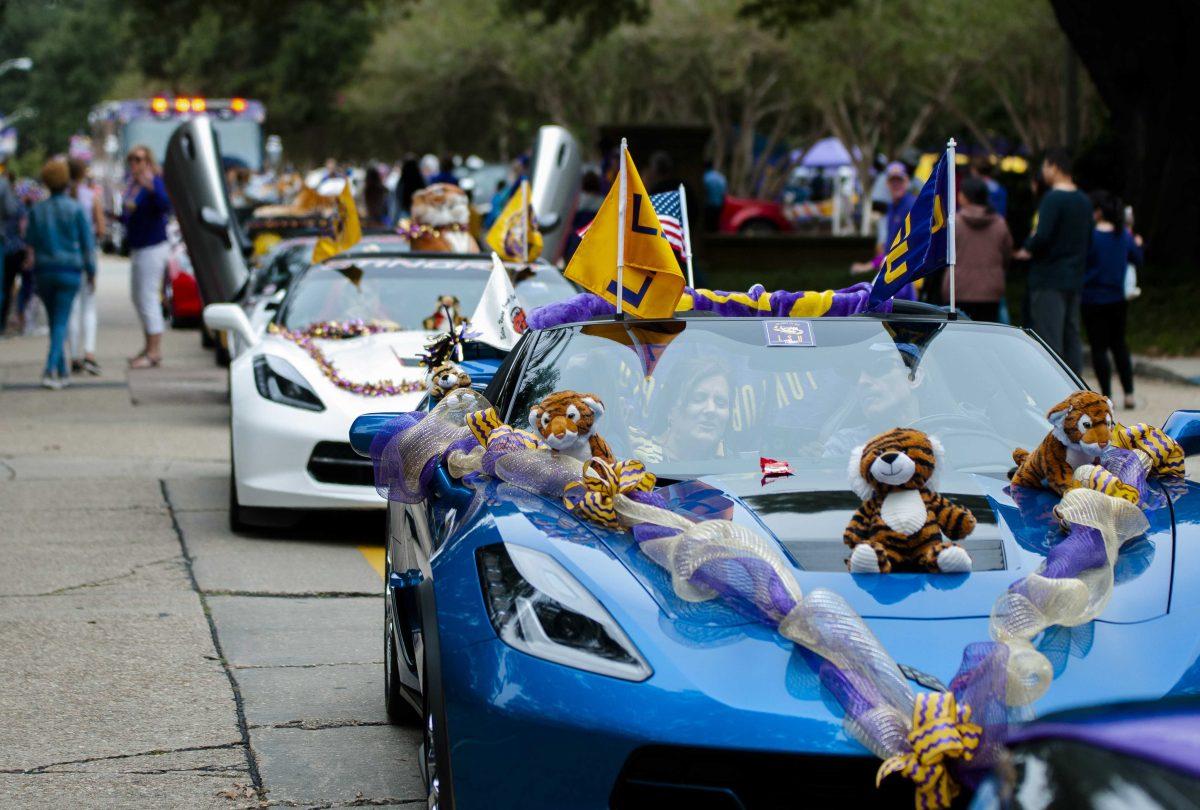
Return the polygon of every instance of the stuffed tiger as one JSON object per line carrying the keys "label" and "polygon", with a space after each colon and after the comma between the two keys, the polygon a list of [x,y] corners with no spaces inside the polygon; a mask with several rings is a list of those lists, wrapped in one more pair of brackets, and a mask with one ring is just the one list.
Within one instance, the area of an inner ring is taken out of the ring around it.
{"label": "stuffed tiger", "polygon": [[1040,445],[1032,452],[1019,448],[1013,451],[1012,457],[1017,466],[1010,476],[1012,483],[1018,486],[1049,489],[1060,495],[1070,489],[1086,485],[1074,477],[1075,469],[1083,465],[1098,463],[1100,455],[1112,440],[1113,430],[1112,402],[1107,398],[1091,391],[1077,391],[1053,407],[1047,415],[1052,428]]}
{"label": "stuffed tiger", "polygon": [[456,186],[446,183],[435,183],[414,193],[412,200],[412,221],[419,231],[410,241],[413,251],[430,252],[479,253],[479,246],[468,229],[470,222],[470,208],[467,194]]}
{"label": "stuffed tiger", "polygon": [[852,488],[863,500],[845,530],[844,541],[852,549],[847,565],[853,573],[888,573],[894,570],[907,570],[955,573],[971,571],[971,557],[961,546],[943,540],[943,534],[952,540],[962,540],[974,530],[977,520],[968,509],[954,504],[932,490],[934,474],[943,451],[937,439],[915,429],[897,428],[879,435],[852,452],[848,471]]}
{"label": "stuffed tiger", "polygon": [[430,398],[436,401],[452,390],[470,387],[472,381],[470,375],[458,365],[452,362],[444,362],[431,370],[425,380]]}
{"label": "stuffed tiger", "polygon": [[567,390],[556,392],[546,397],[529,411],[529,423],[534,433],[544,441],[554,452],[570,455],[585,463],[593,457],[601,458],[613,465],[616,461],[607,442],[595,432],[597,422],[604,412],[603,402],[595,395]]}

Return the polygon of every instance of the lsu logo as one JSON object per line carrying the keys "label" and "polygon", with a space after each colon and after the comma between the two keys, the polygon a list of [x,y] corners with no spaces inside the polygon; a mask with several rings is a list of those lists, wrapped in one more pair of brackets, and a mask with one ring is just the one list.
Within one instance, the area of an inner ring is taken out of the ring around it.
{"label": "lsu logo", "polygon": [[519,335],[527,331],[528,327],[527,319],[523,307],[517,306],[510,311],[510,316],[514,331]]}

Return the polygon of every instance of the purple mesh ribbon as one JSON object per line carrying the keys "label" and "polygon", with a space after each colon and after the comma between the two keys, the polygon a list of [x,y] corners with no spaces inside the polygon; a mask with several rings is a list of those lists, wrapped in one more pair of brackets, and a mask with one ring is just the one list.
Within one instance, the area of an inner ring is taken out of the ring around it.
{"label": "purple mesh ribbon", "polygon": [[386,499],[409,503],[418,503],[424,496],[405,487],[402,460],[396,440],[422,421],[426,414],[422,412],[408,412],[401,414],[384,425],[374,436],[369,449],[373,464],[375,485],[378,493]]}
{"label": "purple mesh ribbon", "polygon": [[1062,541],[1051,548],[1047,554],[1041,575],[1048,578],[1059,579],[1072,578],[1089,569],[1107,564],[1107,552],[1103,538],[1098,529],[1084,526],[1072,526],[1067,535]]}
{"label": "purple mesh ribbon", "polygon": [[1139,493],[1141,504],[1144,508],[1161,505],[1161,494],[1152,489],[1148,483],[1149,471],[1145,468],[1132,450],[1111,446],[1101,454],[1101,465],[1123,482],[1136,488]]}
{"label": "purple mesh ribbon", "polygon": [[1008,733],[1008,719],[1006,695],[1008,649],[1004,644],[988,641],[968,644],[965,648],[959,670],[948,686],[960,705],[970,705],[972,712],[971,721],[982,728],[980,745],[970,763],[959,762],[954,766],[959,781],[973,786],[998,759]]}
{"label": "purple mesh ribbon", "polygon": [[795,606],[795,602],[773,568],[763,560],[753,557],[729,557],[707,561],[692,574],[691,581],[695,584],[704,586],[722,595],[731,606],[750,617],[773,627],[778,627],[780,620]]}

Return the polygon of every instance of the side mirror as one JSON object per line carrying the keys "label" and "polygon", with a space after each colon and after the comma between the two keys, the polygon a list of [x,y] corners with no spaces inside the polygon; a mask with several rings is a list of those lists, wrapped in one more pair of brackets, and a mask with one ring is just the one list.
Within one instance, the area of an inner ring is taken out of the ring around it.
{"label": "side mirror", "polygon": [[1164,432],[1181,445],[1186,455],[1190,456],[1200,454],[1200,410],[1176,410],[1167,420],[1163,427]]}
{"label": "side mirror", "polygon": [[247,316],[239,305],[226,303],[207,305],[203,311],[203,319],[206,327],[212,331],[222,331],[232,333],[247,346],[254,346],[258,341]]}
{"label": "side mirror", "polygon": [[549,212],[537,216],[537,222],[539,230],[543,232],[547,232],[552,231],[557,228],[560,222],[560,215],[556,212]]}

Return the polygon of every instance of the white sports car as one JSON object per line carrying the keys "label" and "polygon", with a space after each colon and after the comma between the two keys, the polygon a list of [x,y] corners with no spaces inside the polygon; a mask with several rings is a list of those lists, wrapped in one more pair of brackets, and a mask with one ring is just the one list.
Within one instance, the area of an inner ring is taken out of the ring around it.
{"label": "white sports car", "polygon": [[[294,278],[269,325],[255,327],[238,304],[211,304],[204,311],[209,329],[231,331],[244,348],[230,364],[231,450],[230,521],[235,530],[254,525],[281,525],[299,517],[278,510],[382,508],[385,501],[375,492],[370,462],[355,454],[347,440],[350,423],[364,412],[413,410],[425,395],[425,370],[418,362],[427,342],[442,330],[445,310],[436,330],[426,330],[422,324],[439,313],[439,298],[456,296],[460,314],[471,315],[483,292],[492,266],[489,254],[426,254],[380,252],[333,258],[303,270]],[[531,273],[518,273],[516,290],[525,306],[532,307],[571,295],[574,289],[552,265],[535,262]]]}

